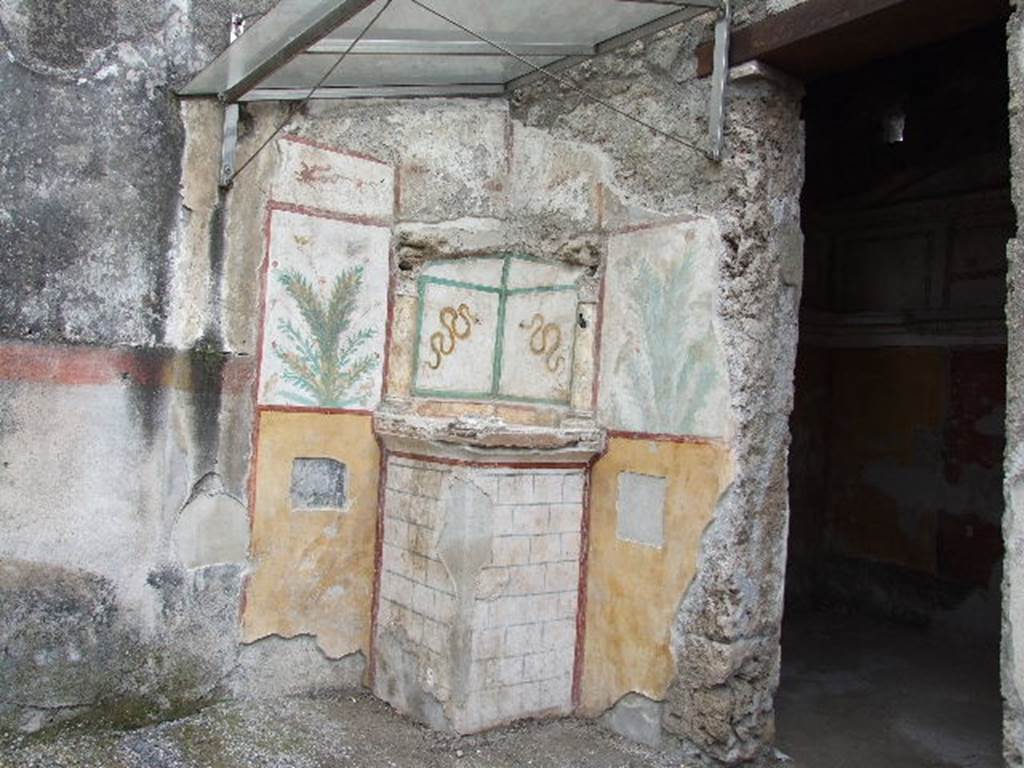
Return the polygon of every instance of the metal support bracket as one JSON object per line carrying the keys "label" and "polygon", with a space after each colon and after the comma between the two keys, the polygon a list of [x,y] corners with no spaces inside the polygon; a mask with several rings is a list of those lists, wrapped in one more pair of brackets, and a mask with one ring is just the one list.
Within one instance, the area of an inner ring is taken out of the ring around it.
{"label": "metal support bracket", "polygon": [[726,91],[729,74],[729,52],[732,16],[731,0],[722,0],[722,7],[715,25],[715,34],[711,91],[709,107],[709,118],[711,149],[711,155],[715,162],[721,162],[723,153]]}
{"label": "metal support bracket", "polygon": [[[238,102],[224,104],[223,126],[219,186],[223,189],[229,188],[235,173],[240,107]],[[231,44],[245,32],[245,17],[240,14],[233,14],[231,18],[230,37]]]}
{"label": "metal support bracket", "polygon": [[[231,45],[179,93],[185,96],[219,95],[224,111],[219,187],[228,190],[238,172],[237,155],[240,109],[239,100],[297,100],[305,102],[312,98],[412,97],[433,95],[486,96],[509,94],[543,77],[557,80],[618,113],[719,163],[722,159],[733,0],[624,0],[620,1],[678,8],[588,47],[542,44],[544,55],[565,54],[540,68],[525,57],[542,55],[530,43],[502,46],[417,0],[410,1],[458,28],[476,40],[433,38],[424,30],[425,40],[378,38],[368,39],[365,51],[352,51],[362,38],[330,38],[330,34],[379,0],[279,0],[236,45]],[[584,92],[557,73],[596,56],[613,51],[704,14],[718,12],[714,30],[714,62],[709,105],[710,148],[674,136]],[[406,56],[411,49],[421,56],[435,52],[454,58],[471,48],[476,56],[495,49],[519,61],[531,70],[506,82],[458,83],[434,86],[410,85],[405,81],[365,85],[322,87],[333,68],[311,90],[304,85],[259,87],[268,77],[297,56],[338,51],[344,44],[335,68],[347,54],[373,51],[376,56]],[[230,28],[231,44],[243,37],[247,17],[233,13]],[[389,0],[373,20],[389,7]]]}

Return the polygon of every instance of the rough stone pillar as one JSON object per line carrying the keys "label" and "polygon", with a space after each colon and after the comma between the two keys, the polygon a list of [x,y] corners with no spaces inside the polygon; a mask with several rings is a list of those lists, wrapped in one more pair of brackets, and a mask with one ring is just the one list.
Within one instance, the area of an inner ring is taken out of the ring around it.
{"label": "rough stone pillar", "polygon": [[803,180],[803,132],[799,117],[799,92],[761,79],[733,84],[729,113],[729,141],[722,173],[744,169],[732,177],[721,221],[729,248],[719,267],[719,311],[725,335],[735,432],[732,443],[736,464],[735,481],[723,497],[703,541],[696,578],[683,601],[674,630],[679,677],[666,696],[664,727],[729,765],[756,756],[774,737],[773,699],[778,681],[788,518],[787,464],[802,266],[799,196]]}
{"label": "rough stone pillar", "polygon": [[[1019,231],[1017,238],[1010,242],[1008,250],[1008,298],[1006,310],[1008,326],[1008,364],[1006,433],[1004,539],[1005,543],[1003,597],[1002,683],[1004,702],[1004,746],[1007,765],[1024,766],[1024,608],[1024,242]],[[1024,114],[1021,109],[1024,96],[1024,11],[1017,5],[1008,25],[1008,51],[1009,55],[1011,163],[1013,197],[1019,220],[1024,208]]]}

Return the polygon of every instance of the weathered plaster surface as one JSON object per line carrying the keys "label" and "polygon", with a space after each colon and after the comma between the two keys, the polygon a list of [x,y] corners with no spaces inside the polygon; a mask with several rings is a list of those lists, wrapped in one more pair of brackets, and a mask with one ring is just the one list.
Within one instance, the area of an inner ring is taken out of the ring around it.
{"label": "weathered plaster surface", "polygon": [[375,634],[375,692],[394,706],[433,727],[467,733],[525,717],[568,713],[572,707],[584,476],[583,468],[565,469],[468,467],[394,457],[388,459],[380,597]]}
{"label": "weathered plaster surface", "polygon": [[[676,675],[676,661],[671,632],[681,600],[696,573],[700,540],[731,477],[730,454],[723,444],[640,440],[612,437],[607,453],[593,467],[591,489],[585,658],[581,711],[590,716],[600,714],[630,692],[661,701]],[[618,506],[619,474],[632,472],[666,479],[666,502],[663,510],[665,539],[662,547],[653,547],[618,537],[618,517],[639,511]]]}
{"label": "weathered plaster surface", "polygon": [[[268,149],[225,196],[212,193],[219,129],[217,108],[196,104],[182,110],[169,92],[224,44],[228,11],[263,11],[267,0],[228,5],[219,0],[66,4],[0,1],[0,79],[12,141],[3,142],[0,235],[9,280],[0,288],[0,335],[19,340],[168,347],[111,356],[104,380],[8,377],[0,452],[21,466],[0,484],[5,570],[4,614],[20,617],[4,642],[17,677],[0,695],[3,720],[32,729],[63,713],[141,701],[125,722],[236,691],[282,690],[279,671],[301,663],[303,688],[334,685],[359,671],[359,654],[332,665],[304,639],[265,638],[239,649],[237,617],[244,565],[206,562],[237,557],[238,533],[229,535],[230,555],[199,554],[183,545],[191,519],[211,471],[219,475],[217,510],[247,501],[252,389],[261,320],[258,309],[266,202],[272,194],[291,195],[292,181],[275,174],[294,147]],[[731,760],[755,753],[770,735],[770,697],[775,681],[785,515],[785,450],[799,249],[795,200],[800,174],[800,130],[793,96],[766,84],[737,85],[730,110],[729,155],[721,167],[555,88],[520,95],[513,110],[501,99],[310,105],[292,124],[301,136],[378,157],[398,169],[397,220],[407,223],[457,222],[463,233],[425,239],[434,255],[465,242],[496,242],[594,269],[602,259],[600,227],[645,223],[653,212],[713,217],[726,245],[718,266],[719,315],[735,434],[736,477],[703,541],[697,572],[672,637],[681,679],[666,694],[666,725],[716,757]],[[282,531],[279,510],[256,520],[252,552],[265,558],[253,578],[245,613],[248,638],[311,632],[332,658],[365,647],[360,603],[328,617],[323,608],[338,597],[303,575],[287,605],[276,590],[312,541],[327,582],[337,574],[326,537],[337,517]],[[694,141],[702,139],[708,84],[692,80],[692,46],[708,31],[698,23],[576,72],[601,94]],[[249,107],[239,152],[244,159],[283,116],[280,107]],[[361,445],[359,481],[369,486],[375,470],[368,420],[348,442]],[[486,405],[488,412],[528,422],[548,416],[510,406]],[[354,178],[334,162],[310,165],[314,188],[325,173]],[[369,573],[364,550],[339,550],[358,561],[351,578]],[[96,637],[85,630],[94,615],[110,616]],[[25,599],[32,584],[47,584],[42,599]],[[292,550],[277,558],[271,530]],[[317,427],[301,439],[335,440]],[[184,126],[195,140],[183,160]],[[98,534],[104,530],[124,545],[115,549]],[[369,548],[373,531],[364,531],[358,546]],[[331,208],[331,188],[316,193]]]}
{"label": "weathered plaster surface", "polygon": [[599,412],[602,422],[616,430],[723,438],[729,431],[728,381],[724,355],[717,332],[715,310],[718,262],[724,245],[714,220],[705,219],[671,225],[655,226],[611,235],[605,275],[602,325]]}
{"label": "weathered plaster surface", "polygon": [[[777,680],[786,515],[785,467],[801,254],[797,201],[800,186],[802,147],[797,95],[764,82],[745,82],[732,89],[727,160],[719,166],[672,142],[659,138],[585,100],[569,99],[558,89],[537,88],[517,95],[511,110],[498,100],[346,103],[313,103],[290,127],[298,136],[380,158],[398,168],[396,251],[399,268],[414,267],[424,259],[490,254],[509,246],[549,258],[580,254],[583,265],[600,261],[605,234],[664,222],[666,215],[699,230],[701,273],[696,301],[704,338],[715,338],[715,405],[696,421],[670,425],[669,430],[729,437],[735,473],[701,541],[696,573],[670,634],[677,678],[664,693],[665,727],[720,760],[734,761],[757,754],[772,737],[771,699]],[[701,142],[709,83],[693,79],[692,49],[707,30],[698,24],[580,68],[575,74],[591,89],[693,142]],[[408,406],[422,416],[493,415],[503,407],[492,404],[422,403]],[[409,341],[392,337],[392,350],[404,358],[392,370],[397,394],[408,392],[416,375]],[[416,320],[415,295],[398,286],[397,320],[406,340]],[[439,711],[425,706],[424,720],[440,717]],[[522,411],[519,421],[539,418]]]}
{"label": "weathered plaster surface", "polygon": [[[725,356],[735,473],[701,542],[697,573],[684,598],[672,632],[678,677],[666,693],[664,726],[722,762],[735,762],[758,755],[773,736],[772,696],[777,685],[787,518],[786,460],[802,256],[798,201],[802,178],[802,140],[798,94],[764,81],[737,82],[730,90],[725,159],[720,166],[671,141],[651,134],[585,100],[570,98],[558,87],[538,87],[517,95],[513,116],[531,126],[548,128],[555,136],[597,143],[610,155],[620,204],[609,207],[603,221],[635,225],[647,211],[713,217],[726,245],[718,264],[716,319]],[[693,46],[707,31],[697,24],[576,69],[577,80],[590,90],[693,143],[703,143],[709,82],[694,78]],[[739,9],[746,19],[765,11],[759,3]]]}
{"label": "weathered plaster surface", "polygon": [[176,557],[181,564],[189,569],[221,564],[243,564],[248,559],[250,528],[248,510],[238,499],[225,492],[219,477],[211,474],[202,479],[196,486],[191,496],[181,509],[172,536]]}
{"label": "weathered plaster surface", "polygon": [[[237,660],[237,612],[247,535],[245,512],[238,516],[240,492],[229,476],[195,469],[195,457],[205,455],[208,468],[231,442],[218,440],[215,426],[222,410],[245,410],[252,381],[252,368],[233,360],[217,368],[215,378],[188,353],[6,343],[0,344],[2,407],[0,490],[0,555],[6,576],[0,586],[6,653],[1,668],[0,725],[33,730],[61,718],[102,712],[109,719],[130,724],[210,697]],[[195,421],[206,421],[207,431],[196,430]],[[202,547],[181,546],[190,540]]]}
{"label": "weathered plaster surface", "polygon": [[[337,659],[358,651],[368,652],[376,532],[378,451],[368,416],[357,414],[288,413],[263,410],[259,417],[257,465],[253,513],[252,569],[246,586],[242,634],[245,643],[276,634],[286,638],[306,634],[313,635],[326,656]],[[331,458],[345,464],[348,478],[347,505],[343,508],[314,509],[294,508],[291,502],[292,464],[295,458]]]}
{"label": "weathered plaster surface", "polygon": [[396,199],[398,219],[426,222],[450,221],[466,218],[488,220],[502,217],[507,209],[507,185],[508,163],[506,151],[507,105],[498,99],[450,100],[427,99],[412,101],[377,101],[338,103],[315,101],[291,125],[295,133],[320,143],[377,158],[397,167],[400,192]]}
{"label": "weathered plaster surface", "polygon": [[[1018,237],[1010,242],[1008,250],[1009,270],[1006,314],[1008,326],[1007,398],[1005,478],[1004,544],[1002,683],[1004,702],[1004,745],[1007,762],[1012,766],[1024,765],[1024,628],[1024,256],[1024,245],[1018,230]],[[1014,3],[1015,9],[1008,26],[1009,75],[1011,96],[1010,103],[1011,169],[1013,180],[1013,198],[1019,222],[1024,211],[1024,80],[1024,11],[1018,3]]]}
{"label": "weathered plaster surface", "polygon": [[390,166],[373,158],[344,153],[330,147],[308,144],[285,132],[275,146],[279,155],[278,172],[275,176],[271,194],[275,201],[303,206],[314,204],[320,210],[337,212],[378,221],[390,221],[394,206],[394,171]]}
{"label": "weathered plaster surface", "polygon": [[[171,93],[226,44],[229,13],[265,11],[272,0],[64,2],[0,1],[0,94],[5,116],[0,153],[0,258],[5,277],[0,286],[0,456],[0,602],[4,655],[0,665],[0,726],[32,730],[69,717],[92,716],[127,725],[166,716],[236,690],[233,680],[259,662],[272,669],[284,654],[279,647],[265,648],[258,662],[238,650],[238,612],[247,551],[247,488],[254,370],[252,342],[246,349],[223,337],[225,319],[252,337],[256,319],[254,288],[262,250],[260,226],[251,230],[256,242],[237,236],[249,272],[233,273],[233,250],[224,248],[224,205],[215,188],[221,111],[213,104],[181,103]],[[338,671],[313,667],[302,679],[319,687],[338,686]],[[272,681],[254,674],[238,691],[255,695]]]}
{"label": "weathered plaster surface", "polygon": [[163,342],[169,306],[170,252],[178,213],[178,181],[184,136],[178,104],[171,92],[227,42],[224,21],[232,11],[264,10],[269,0],[248,0],[240,4],[209,0],[185,4],[177,0],[59,3],[36,0],[5,0],[0,6],[0,86],[3,94],[6,134],[0,159],[0,256],[7,278],[0,287],[0,333],[7,337],[84,342],[151,344]]}

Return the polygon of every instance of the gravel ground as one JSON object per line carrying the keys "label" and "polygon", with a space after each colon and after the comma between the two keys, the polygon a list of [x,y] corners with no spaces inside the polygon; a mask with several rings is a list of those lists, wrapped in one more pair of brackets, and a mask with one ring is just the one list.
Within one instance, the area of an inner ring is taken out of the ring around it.
{"label": "gravel ground", "polygon": [[353,766],[361,768],[502,768],[513,766],[603,768],[696,768],[697,764],[678,751],[656,752],[620,739],[592,722],[567,720],[523,723],[471,737],[456,737],[434,733],[409,721],[369,695],[362,692],[326,698],[236,702],[215,705],[186,718],[129,731],[100,730],[72,725],[32,736],[0,734],[0,767],[7,768],[326,768]]}

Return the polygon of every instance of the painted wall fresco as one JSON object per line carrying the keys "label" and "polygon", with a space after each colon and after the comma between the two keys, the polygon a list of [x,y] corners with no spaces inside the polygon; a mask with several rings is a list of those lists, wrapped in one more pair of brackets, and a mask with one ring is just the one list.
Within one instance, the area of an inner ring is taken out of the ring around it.
{"label": "painted wall fresco", "polygon": [[[627,693],[636,692],[659,701],[676,675],[676,663],[672,652],[671,631],[681,599],[695,574],[701,536],[713,516],[717,502],[729,482],[732,470],[728,448],[718,443],[639,440],[612,437],[607,453],[593,467],[591,482],[585,648],[580,711],[589,716],[599,715]],[[653,513],[646,505],[653,494],[621,492],[632,484],[622,482],[623,478],[634,479],[637,474],[650,479],[665,478],[664,506],[661,545],[651,537],[645,542],[630,540],[623,535]],[[620,521],[621,515],[635,518]]]}
{"label": "painted wall fresco", "polygon": [[272,214],[270,256],[266,278],[266,297],[259,391],[259,404],[335,408],[371,408],[377,403],[381,389],[389,273],[389,229],[276,209]]}
{"label": "painted wall fresco", "polygon": [[816,465],[796,464],[791,472],[793,488],[801,493],[793,498],[795,551],[809,557],[841,557],[884,564],[940,578],[945,585],[989,587],[1001,558],[1000,526],[1003,503],[1001,477],[1005,399],[1005,352],[998,348],[921,347],[802,349],[797,375],[799,409],[794,412],[793,437],[813,442],[830,472],[811,476]]}
{"label": "painted wall fresco", "polygon": [[[248,587],[242,632],[247,642],[272,634],[312,634],[332,658],[368,647],[379,455],[367,415],[290,412],[300,408],[372,410],[380,399],[387,305],[390,200],[370,178],[362,178],[365,200],[358,195],[355,171],[368,173],[373,163],[344,155],[321,162],[317,148],[281,144],[286,169],[276,187],[289,201],[272,212],[259,396],[261,408],[253,535],[254,571]],[[412,294],[399,297],[392,349],[404,350],[407,361],[390,369],[395,393],[418,395],[417,414],[451,416],[444,408],[523,410],[510,420],[529,424],[537,404],[576,405],[574,370],[588,368],[581,404],[590,409],[590,355],[577,355],[578,342],[602,327],[598,420],[615,431],[720,437],[727,433],[728,383],[713,324],[715,282],[720,242],[714,223],[688,220],[610,235],[601,317],[579,297],[583,268],[519,255],[427,262]],[[719,443],[615,438],[593,472],[581,709],[598,715],[631,690],[659,699],[677,672],[669,634],[682,596],[695,573],[700,537],[729,478],[729,454]],[[296,508],[292,471],[296,459],[331,459],[344,465],[346,500],[342,508]],[[564,668],[574,655],[578,553],[570,548],[544,560],[515,561],[524,574],[564,577]],[[408,648],[389,656],[382,629],[393,625],[388,600],[417,612],[426,592],[402,590],[382,576],[378,659],[403,658]],[[456,727],[470,731],[521,714],[549,709],[501,695]],[[529,677],[513,656],[503,685],[524,684],[531,698],[547,677]],[[540,492],[535,488],[515,502],[516,515],[535,512]],[[558,685],[557,711],[570,709],[566,671],[559,666]],[[536,645],[536,638],[500,625],[502,637]],[[532,617],[537,599],[516,594],[515,604]],[[320,189],[334,178],[349,189],[336,197]],[[405,679],[403,661],[390,678],[382,666],[382,680]],[[364,208],[344,210],[357,197]],[[385,546],[384,565],[396,560]],[[557,538],[537,530],[547,545]],[[386,537],[402,526],[393,520]]]}
{"label": "painted wall fresco", "polygon": [[247,583],[242,618],[242,639],[248,643],[270,635],[313,635],[326,656],[336,659],[358,651],[368,652],[374,572],[379,452],[368,411],[380,401],[388,310],[390,227],[394,204],[394,172],[388,165],[287,135],[277,142],[278,162],[269,210],[252,490],[251,574]]}
{"label": "painted wall fresco", "polygon": [[495,354],[501,301],[499,290],[490,288],[475,288],[471,283],[437,282],[428,277],[420,281],[420,307],[416,393],[424,396],[486,398],[492,393],[495,379]]}
{"label": "painted wall fresco", "polygon": [[390,165],[366,156],[347,152],[321,145],[299,137],[286,135],[277,142],[280,172],[275,177],[272,189],[272,198],[281,203],[309,207],[377,221],[390,221],[394,206],[394,172]]}
{"label": "painted wall fresco", "polygon": [[[246,591],[242,620],[242,641],[253,642],[269,635],[288,637],[311,633],[327,657],[337,658],[368,649],[375,553],[379,455],[369,416],[360,414],[335,414],[265,411],[260,412],[251,555],[253,564]],[[303,458],[329,458],[344,465],[346,472],[346,505],[342,508],[293,506],[293,462]]]}
{"label": "painted wall fresco", "polygon": [[572,381],[577,297],[575,282],[581,271],[577,268],[515,256],[440,262],[427,268],[419,283],[420,313],[417,332],[414,394],[427,397],[518,401],[528,403],[568,403]]}
{"label": "painted wall fresco", "polygon": [[713,324],[718,258],[722,245],[715,223],[697,220],[618,234],[610,237],[602,316],[599,403],[600,420],[614,430],[721,438],[727,434],[729,393],[724,358]]}

